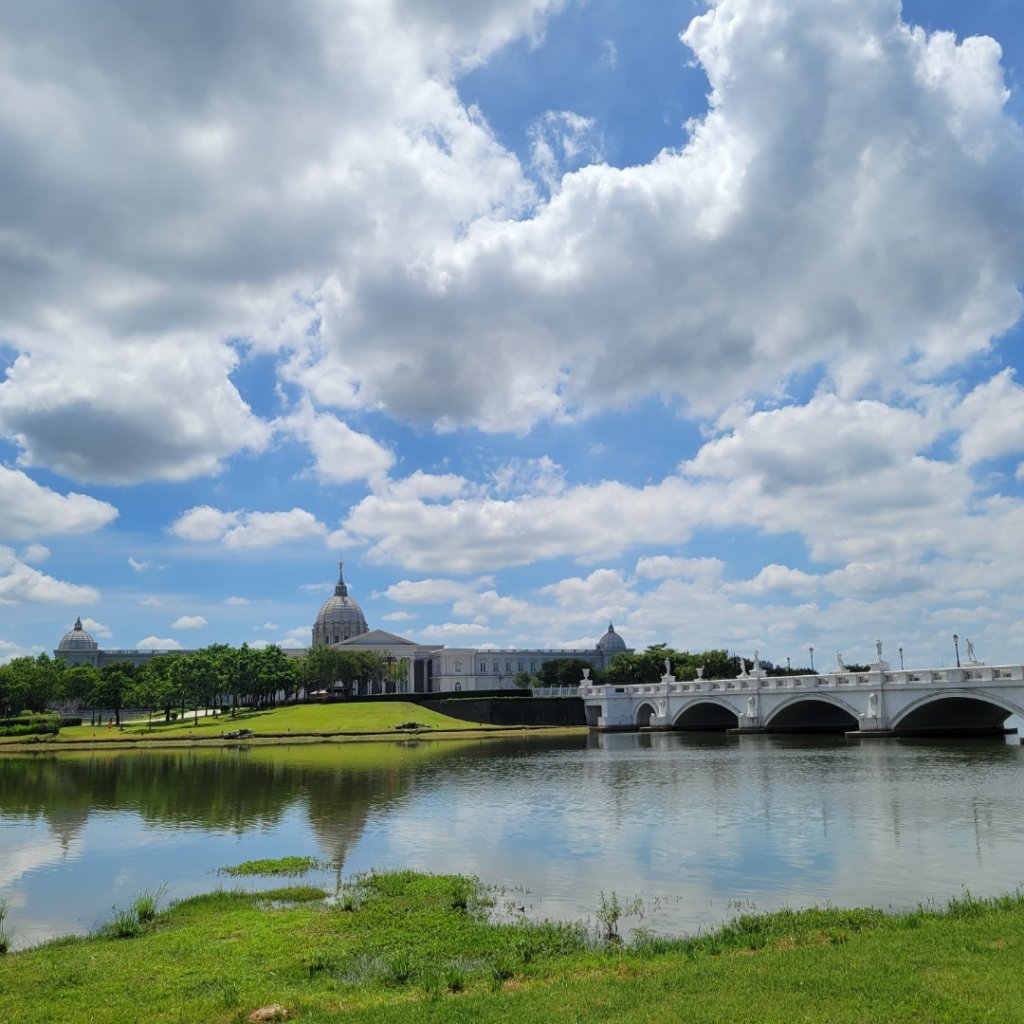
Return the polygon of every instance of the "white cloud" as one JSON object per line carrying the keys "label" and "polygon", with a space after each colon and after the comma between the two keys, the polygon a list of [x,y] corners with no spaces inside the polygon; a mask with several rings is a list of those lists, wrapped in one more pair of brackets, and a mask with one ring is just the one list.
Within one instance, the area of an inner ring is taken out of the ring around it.
{"label": "white cloud", "polygon": [[423,579],[419,580],[402,580],[388,587],[381,596],[389,600],[402,604],[432,604],[453,601],[472,593],[474,589],[473,584],[447,579]]}
{"label": "white cloud", "polygon": [[391,452],[367,435],[352,430],[346,423],[329,413],[317,413],[310,402],[304,401],[297,412],[279,423],[279,427],[308,444],[314,458],[314,473],[320,481],[341,483],[383,475],[392,466],[395,460]]}
{"label": "white cloud", "polygon": [[685,558],[660,555],[641,558],[636,562],[636,572],[639,577],[649,579],[684,578],[711,586],[720,583],[726,564],[718,558]]}
{"label": "white cloud", "polygon": [[[69,0],[9,21],[0,84],[0,129],[6,139],[6,193],[18,202],[6,211],[8,264],[0,284],[6,336],[21,352],[0,389],[0,427],[22,447],[24,464],[49,466],[78,479],[125,483],[146,479],[175,480],[215,473],[236,451],[265,447],[271,426],[253,414],[230,379],[238,357],[224,338],[250,338],[263,350],[301,340],[317,313],[304,300],[331,274],[345,284],[375,264],[431,250],[460,224],[504,211],[521,212],[534,198],[516,160],[497,143],[478,112],[462,107],[452,77],[519,35],[541,38],[544,16],[563,0],[467,4],[350,1],[344,4],[228,3],[213,11],[196,0],[142,17],[122,5],[91,18]],[[65,216],[53,217],[52,196],[63,196]],[[381,458],[366,441],[361,456]],[[89,357],[68,359],[69,347]]]}
{"label": "white cloud", "polygon": [[[108,524],[117,517],[118,511],[112,504],[73,492],[63,495],[36,483],[24,472],[0,466],[0,536],[20,540],[49,535],[78,534],[94,531]],[[2,389],[0,385],[0,408],[3,404]]]}
{"label": "white cloud", "polygon": [[181,616],[172,623],[171,628],[182,630],[199,629],[207,626],[207,620],[201,615],[193,616]]}
{"label": "white cloud", "polygon": [[328,529],[308,511],[298,508],[285,512],[258,512],[236,511],[226,512],[207,506],[198,506],[187,511],[171,524],[170,531],[183,539],[198,542],[220,542],[228,550],[238,550],[274,547],[288,542],[312,537],[327,538]]}
{"label": "white cloud", "polygon": [[954,414],[953,419],[962,429],[959,441],[959,450],[965,462],[971,464],[1005,455],[1017,455],[1024,452],[1024,387],[1016,383],[1012,369],[1006,369],[986,382],[978,386],[966,396]]}
{"label": "white cloud", "polygon": [[99,591],[92,587],[68,583],[46,575],[20,561],[9,547],[0,546],[0,604],[41,603],[74,604],[92,604],[99,600]]}
{"label": "white cloud", "polygon": [[139,602],[141,606],[156,608],[164,606],[161,598],[150,594]]}
{"label": "white cloud", "polygon": [[396,622],[398,623],[411,621],[415,619],[415,616],[411,613],[403,611],[396,612],[388,613],[381,616],[383,622]]}
{"label": "white cloud", "polygon": [[0,385],[0,427],[24,449],[18,460],[26,465],[50,467],[74,479],[110,483],[131,483],[149,479],[175,481],[218,472],[224,458],[243,448],[261,451],[270,439],[270,427],[253,416],[227,376],[237,364],[237,354],[227,345],[212,345],[200,339],[164,336],[116,343],[106,338],[83,339],[91,356],[86,360],[53,362],[40,353],[20,355],[7,372],[7,380]]}
{"label": "white cloud", "polygon": [[17,642],[0,639],[0,664],[4,664],[16,658],[31,656],[35,656],[39,650],[24,647]]}
{"label": "white cloud", "polygon": [[506,431],[624,403],[646,394],[681,397],[699,412],[712,412],[747,394],[777,393],[789,375],[824,365],[845,397],[898,380],[917,380],[985,351],[1019,316],[1024,202],[1018,189],[1021,129],[1001,110],[1006,96],[998,46],[990,39],[926,35],[902,25],[896,3],[818,2],[814,0],[720,0],[682,35],[709,77],[712,108],[689,126],[689,138],[642,167],[591,166],[564,176],[558,193],[524,219],[478,219],[451,244],[437,246],[410,270],[408,258],[337,281],[320,292],[321,335],[296,376],[325,403],[386,408],[395,415]]}
{"label": "white cloud", "polygon": [[531,164],[535,172],[551,193],[557,191],[563,174],[584,164],[596,163],[601,160],[601,144],[597,133],[594,119],[585,117],[570,111],[559,111],[549,110],[533,121],[529,129]]}
{"label": "white cloud", "polygon": [[[110,627],[88,616],[81,617],[83,628],[95,637],[109,638],[113,636]],[[69,630],[73,627],[70,623],[65,627]]]}
{"label": "white cloud", "polygon": [[150,635],[143,638],[136,645],[137,649],[150,651],[155,650],[180,650],[184,649],[182,645],[178,640],[171,638],[162,638]]}
{"label": "white cloud", "polygon": [[224,603],[229,606],[245,606],[251,603],[247,598],[236,596],[231,596],[225,599]]}
{"label": "white cloud", "polygon": [[492,497],[482,488],[472,488],[465,480],[428,500],[421,498],[418,486],[408,487],[409,480],[383,483],[351,509],[344,528],[354,537],[369,543],[369,558],[384,562],[393,562],[413,571],[477,572],[499,567],[530,564],[549,558],[568,556],[590,561],[615,556],[639,543],[683,542],[702,515],[702,488],[673,476],[656,484],[638,488],[612,481],[510,499]]}
{"label": "white cloud", "polygon": [[50,558],[51,550],[42,544],[34,543],[26,547],[21,556],[21,560],[30,564],[38,564],[44,562]]}

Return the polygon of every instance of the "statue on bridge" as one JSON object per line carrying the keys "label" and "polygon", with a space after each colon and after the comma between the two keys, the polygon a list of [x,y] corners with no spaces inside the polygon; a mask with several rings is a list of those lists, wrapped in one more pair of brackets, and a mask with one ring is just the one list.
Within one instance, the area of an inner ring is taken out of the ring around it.
{"label": "statue on bridge", "polygon": [[970,639],[966,639],[966,652],[968,661],[972,663],[976,662],[975,649],[973,643]]}
{"label": "statue on bridge", "polygon": [[845,665],[842,654],[838,649],[836,652],[836,658],[837,666],[839,671],[845,671]]}
{"label": "statue on bridge", "polygon": [[882,642],[879,638],[875,643],[877,656],[877,659],[880,663],[883,659],[883,646]]}

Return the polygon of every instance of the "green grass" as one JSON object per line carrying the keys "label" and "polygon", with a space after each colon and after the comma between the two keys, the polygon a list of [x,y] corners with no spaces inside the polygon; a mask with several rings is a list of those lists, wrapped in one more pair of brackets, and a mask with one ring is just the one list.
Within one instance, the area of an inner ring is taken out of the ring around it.
{"label": "green grass", "polygon": [[217,873],[234,877],[241,876],[299,876],[321,867],[325,866],[324,862],[312,857],[291,856],[272,859],[251,860],[238,865],[223,867]]}
{"label": "green grass", "polygon": [[243,729],[251,730],[257,740],[261,737],[320,737],[342,735],[411,735],[395,729],[398,725],[414,721],[424,726],[419,735],[441,732],[498,731],[497,727],[458,720],[409,702],[355,702],[330,704],[299,705],[256,711],[249,710],[194,719],[189,717],[166,724],[161,718],[134,722],[121,729],[86,725],[63,728],[57,737],[33,737],[0,739],[0,749],[11,749],[28,743],[67,744],[84,741],[98,741],[129,744],[159,739],[176,740],[202,739],[219,740],[227,733]]}
{"label": "green grass", "polygon": [[780,1022],[928,1022],[956,1024],[1024,1020],[1024,898],[1018,895],[980,901],[965,894],[944,913],[930,908],[892,916],[876,910],[812,910],[746,915],[711,933],[671,942],[644,936],[631,946],[601,939],[601,924],[589,927],[542,923],[488,924],[488,895],[471,879],[402,872],[366,875],[347,883],[337,900],[323,901],[323,891],[300,886],[267,893],[213,892],[161,911],[127,938],[66,939],[0,958],[0,1019],[6,1024],[164,1022],[237,1022],[259,1007],[280,1002],[298,1022],[518,1021],[527,1022]]}

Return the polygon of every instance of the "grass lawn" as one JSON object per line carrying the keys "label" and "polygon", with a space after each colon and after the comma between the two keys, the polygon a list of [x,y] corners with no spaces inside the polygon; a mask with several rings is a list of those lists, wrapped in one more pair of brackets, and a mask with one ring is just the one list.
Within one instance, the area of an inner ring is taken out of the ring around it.
{"label": "grass lawn", "polygon": [[433,732],[493,731],[497,727],[461,721],[408,702],[348,703],[298,705],[258,711],[240,710],[234,717],[229,714],[192,718],[165,723],[161,717],[133,722],[120,729],[104,726],[83,725],[63,728],[57,738],[24,737],[0,739],[0,748],[41,743],[68,743],[85,740],[128,742],[155,739],[218,739],[221,734],[240,729],[249,729],[257,736],[316,735],[394,733],[398,724],[416,722]]}
{"label": "grass lawn", "polygon": [[[490,924],[486,917],[487,897],[471,879],[397,872],[366,876],[347,884],[335,900],[324,903],[320,891],[300,884],[262,894],[218,892],[188,900],[143,922],[123,912],[103,936],[58,941],[0,958],[0,1018],[5,1024],[165,1022],[241,1022],[257,1008],[279,1003],[293,1020],[314,1024],[330,1022],[578,1022],[750,1022],[918,1022],[958,1024],[1024,1020],[1024,897],[955,901],[948,912],[925,910],[892,916],[873,910],[815,910],[742,917],[716,932],[687,940],[642,939],[632,948],[606,941],[591,927],[538,923]],[[153,900],[138,903],[148,919]]]}

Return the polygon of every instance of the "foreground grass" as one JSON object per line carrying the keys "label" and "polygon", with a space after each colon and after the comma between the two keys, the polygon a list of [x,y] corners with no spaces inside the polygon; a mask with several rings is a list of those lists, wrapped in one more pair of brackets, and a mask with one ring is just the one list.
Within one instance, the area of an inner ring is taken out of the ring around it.
{"label": "foreground grass", "polygon": [[239,711],[236,715],[222,714],[165,723],[160,719],[135,721],[121,729],[87,725],[66,727],[55,737],[21,737],[0,739],[0,750],[17,747],[36,747],[43,743],[47,745],[72,744],[85,741],[132,744],[160,739],[175,740],[219,740],[223,734],[242,729],[251,730],[255,737],[366,735],[395,733],[398,725],[414,722],[423,727],[420,732],[444,732],[495,731],[496,727],[455,719],[410,702],[354,702],[333,704],[297,705],[272,709]]}
{"label": "foreground grass", "polygon": [[947,913],[927,909],[893,917],[874,910],[780,912],[739,918],[719,931],[685,941],[642,940],[631,948],[602,941],[583,926],[525,923],[494,925],[485,920],[486,896],[471,879],[399,872],[358,878],[327,904],[316,889],[300,886],[262,894],[215,892],[164,910],[131,938],[67,939],[0,958],[0,1019],[9,1024],[154,1021],[236,1022],[269,1003],[284,1006],[292,1019],[313,1024],[328,1022],[482,1021],[655,1022],[955,1022],[1024,1020],[1024,897],[954,901]]}

